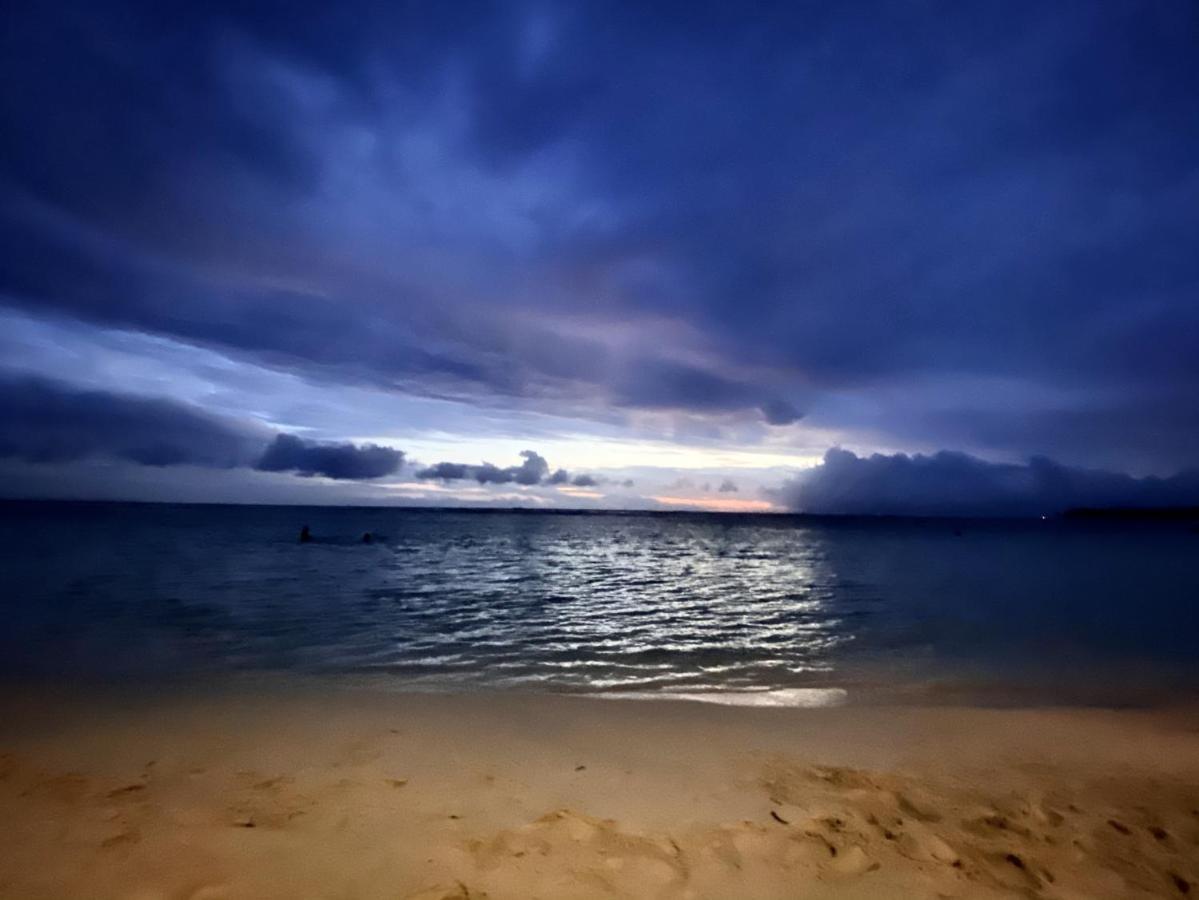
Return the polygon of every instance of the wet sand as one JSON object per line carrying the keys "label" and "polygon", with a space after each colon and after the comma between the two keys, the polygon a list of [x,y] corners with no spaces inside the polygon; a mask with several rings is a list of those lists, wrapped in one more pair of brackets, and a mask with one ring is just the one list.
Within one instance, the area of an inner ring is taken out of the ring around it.
{"label": "wet sand", "polygon": [[24,687],[0,692],[0,898],[390,898],[714,898],[1123,898],[1199,896],[1199,717],[1194,708],[1148,711],[886,707],[763,709],[548,696],[392,694],[358,688],[285,689],[261,686],[138,695]]}

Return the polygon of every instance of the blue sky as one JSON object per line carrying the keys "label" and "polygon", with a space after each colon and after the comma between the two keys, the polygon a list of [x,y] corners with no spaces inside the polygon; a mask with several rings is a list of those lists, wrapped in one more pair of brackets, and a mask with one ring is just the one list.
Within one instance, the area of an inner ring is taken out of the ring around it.
{"label": "blue sky", "polygon": [[[305,502],[391,502],[775,509],[811,506],[793,486],[835,446],[862,456],[958,452],[1006,466],[1048,457],[1063,467],[1167,477],[1199,462],[1199,14],[1192,3],[463,4],[33,3],[10,13],[0,56],[0,493]],[[515,474],[525,452],[547,461],[538,478]]]}

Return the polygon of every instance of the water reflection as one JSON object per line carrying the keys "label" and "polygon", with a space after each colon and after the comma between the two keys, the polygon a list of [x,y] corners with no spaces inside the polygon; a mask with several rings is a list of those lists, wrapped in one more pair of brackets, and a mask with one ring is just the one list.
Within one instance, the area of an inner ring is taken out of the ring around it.
{"label": "water reflection", "polygon": [[392,602],[389,647],[344,647],[339,662],[348,667],[367,665],[418,678],[476,680],[501,685],[618,691],[641,690],[752,689],[785,686],[804,674],[831,671],[834,650],[853,637],[836,607],[836,583],[817,533],[803,529],[730,529],[706,523],[632,519],[597,528],[593,520],[517,517],[511,528],[429,543],[427,535],[398,541],[374,596]]}
{"label": "water reflection", "polygon": [[[0,671],[68,676],[185,674],[248,669],[346,675],[407,687],[508,687],[601,692],[744,692],[748,702],[807,695],[766,692],[839,688],[862,694],[966,677],[1051,685],[1091,683],[1120,664],[1161,681],[1199,683],[1194,653],[1199,631],[1193,600],[1199,593],[1194,534],[1184,528],[1103,527],[1084,523],[972,523],[960,537],[953,522],[819,521],[763,517],[489,515],[387,510],[0,504],[0,613]],[[311,523],[314,542],[296,542],[297,520]],[[380,538],[362,545],[364,530]]]}

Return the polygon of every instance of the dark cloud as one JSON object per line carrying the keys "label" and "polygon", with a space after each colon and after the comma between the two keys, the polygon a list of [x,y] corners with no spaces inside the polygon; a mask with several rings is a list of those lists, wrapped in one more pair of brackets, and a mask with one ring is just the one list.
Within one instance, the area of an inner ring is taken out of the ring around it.
{"label": "dark cloud", "polygon": [[500,468],[490,463],[484,463],[479,466],[473,467],[470,474],[477,481],[481,484],[505,484],[513,482],[519,467]]}
{"label": "dark cloud", "polygon": [[768,401],[762,405],[761,410],[767,422],[772,425],[789,425],[799,420],[803,415],[795,406],[788,402],[780,399]]}
{"label": "dark cloud", "polygon": [[42,379],[0,376],[0,456],[38,463],[64,463],[90,458],[116,459],[149,466],[194,465],[216,467],[231,467],[247,464],[269,438],[268,432],[205,413],[199,408],[172,401],[86,390]]}
{"label": "dark cloud", "polygon": [[394,473],[402,465],[404,453],[391,448],[370,444],[358,446],[351,443],[330,443],[307,441],[290,434],[278,434],[255,465],[258,470],[273,472],[293,472],[306,477],[318,475],[334,479],[360,480],[378,478]]}
{"label": "dark cloud", "polygon": [[913,424],[908,427],[897,427],[893,430],[928,441],[955,435],[991,452],[1022,454],[1030,445],[1046,456],[1079,455],[1078,447],[1085,446],[1088,463],[1101,468],[1155,470],[1169,471],[1194,466],[1199,460],[1199,404],[1192,402],[1193,395],[1184,385],[1164,385],[1148,393],[1101,398],[1073,406],[1059,403],[1048,409],[1001,408],[984,411],[960,409],[955,412],[913,412]]}
{"label": "dark cloud", "polygon": [[499,467],[487,462],[477,465],[442,462],[421,469],[416,472],[416,477],[420,479],[449,481],[473,479],[481,484],[503,484],[514,483],[527,486],[543,484],[550,485],[572,484],[576,486],[588,486],[600,483],[591,476],[583,474],[572,477],[568,471],[560,468],[552,472],[544,457],[532,450],[525,450],[520,454],[523,459],[522,464],[506,467]]}
{"label": "dark cloud", "polygon": [[473,467],[467,465],[447,462],[441,462],[421,469],[416,472],[416,477],[420,479],[436,479],[445,481],[460,480],[472,477]]}
{"label": "dark cloud", "polygon": [[524,461],[515,471],[513,480],[522,485],[533,485],[539,483],[549,475],[549,466],[545,459],[534,451],[527,450],[520,453]]}
{"label": "dark cloud", "polygon": [[620,405],[654,409],[683,409],[702,412],[722,413],[757,408],[770,425],[787,425],[799,420],[802,414],[789,402],[768,395],[767,390],[751,381],[727,376],[702,367],[655,358],[647,358],[626,364],[615,387],[614,401]]}
{"label": "dark cloud", "polygon": [[[1199,258],[1193,240],[1199,228],[1199,55],[1193,51],[1199,8],[1187,0],[1133,6],[1084,2],[981,4],[775,4],[752,10],[698,4],[375,4],[175,3],[70,1],[15,4],[0,35],[1,79],[0,138],[0,291],[10,306],[182,339],[316,379],[352,381],[480,403],[525,403],[597,419],[630,408],[744,419],[845,431],[876,394],[925,384],[939,444],[964,447],[998,405],[1022,412],[1045,394],[1061,395],[1052,411],[1021,420],[1016,450],[1080,459],[1102,445],[1139,466],[1173,466],[1195,439],[1193,398],[1199,391]],[[1152,429],[1131,429],[1119,416],[1090,416],[1087,435],[1054,424],[1096,409],[1116,394],[1122,409],[1153,409]],[[964,377],[1006,383],[1013,393],[943,402]],[[914,420],[882,405],[869,433],[892,437]]]}
{"label": "dark cloud", "polygon": [[1169,478],[1135,478],[1126,474],[1066,467],[1045,458],[1035,458],[1022,465],[987,462],[962,453],[943,451],[931,456],[898,454],[861,457],[841,449],[828,450],[822,464],[785,484],[778,497],[788,508],[809,513],[884,515],[973,515],[1024,516],[1056,514],[1075,507],[1145,507],[1199,504],[1199,470],[1190,470]]}
{"label": "dark cloud", "polygon": [[184,465],[224,468],[251,466],[263,471],[285,471],[343,479],[367,479],[395,472],[404,454],[384,447],[310,442],[287,434],[274,434],[264,427],[216,416],[179,401],[94,391],[43,379],[0,376],[0,457],[42,464],[68,463],[89,459],[109,459],[156,467]]}
{"label": "dark cloud", "polygon": [[737,492],[739,487],[730,479],[724,479],[719,486],[719,492]]}

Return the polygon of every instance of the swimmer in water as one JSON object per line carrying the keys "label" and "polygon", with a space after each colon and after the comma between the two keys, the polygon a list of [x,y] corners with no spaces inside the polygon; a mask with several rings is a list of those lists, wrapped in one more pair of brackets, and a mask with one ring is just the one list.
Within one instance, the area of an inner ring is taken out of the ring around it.
{"label": "swimmer in water", "polygon": [[362,543],[369,544],[373,542],[373,536],[371,532],[368,531],[363,533],[362,538]]}
{"label": "swimmer in water", "polygon": [[306,524],[302,526],[299,537],[299,542],[302,543],[310,542],[312,539],[309,526]]}

